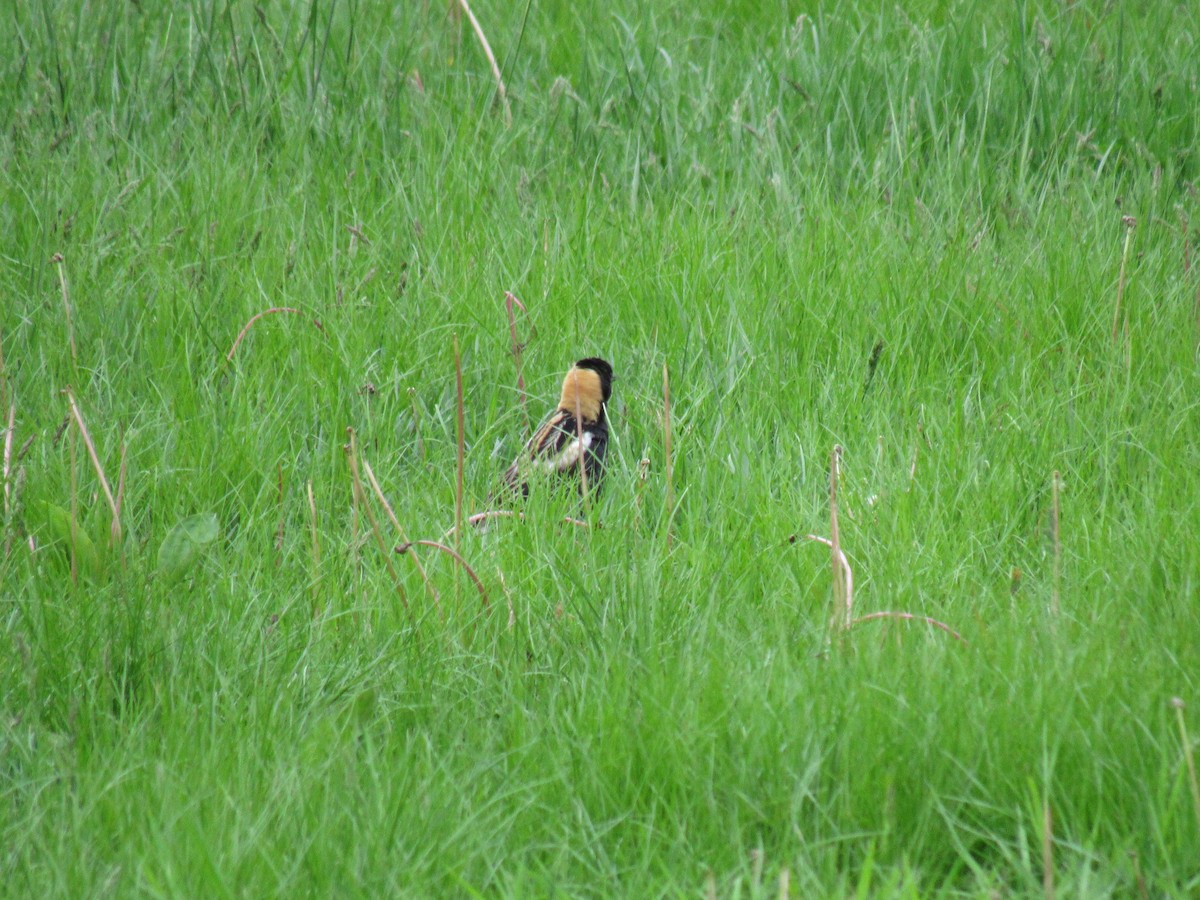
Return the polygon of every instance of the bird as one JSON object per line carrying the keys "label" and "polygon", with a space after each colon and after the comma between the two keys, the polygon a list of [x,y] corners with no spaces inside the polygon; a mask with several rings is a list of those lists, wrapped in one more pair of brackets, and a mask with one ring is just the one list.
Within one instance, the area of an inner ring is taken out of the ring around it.
{"label": "bird", "polygon": [[576,362],[565,376],[558,405],[529,440],[503,476],[503,492],[525,498],[530,494],[530,483],[538,477],[554,476],[575,481],[580,497],[596,497],[601,484],[608,441],[607,405],[612,391],[613,371],[609,362],[599,357],[587,357]]}

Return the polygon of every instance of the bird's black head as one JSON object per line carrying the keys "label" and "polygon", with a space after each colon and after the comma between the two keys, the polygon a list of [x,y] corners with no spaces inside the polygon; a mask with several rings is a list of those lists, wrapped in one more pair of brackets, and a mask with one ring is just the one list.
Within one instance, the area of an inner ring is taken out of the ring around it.
{"label": "bird's black head", "polygon": [[576,361],[575,368],[586,369],[596,372],[600,379],[603,395],[603,400],[606,404],[610,398],[612,389],[613,371],[610,363],[600,357],[590,357]]}

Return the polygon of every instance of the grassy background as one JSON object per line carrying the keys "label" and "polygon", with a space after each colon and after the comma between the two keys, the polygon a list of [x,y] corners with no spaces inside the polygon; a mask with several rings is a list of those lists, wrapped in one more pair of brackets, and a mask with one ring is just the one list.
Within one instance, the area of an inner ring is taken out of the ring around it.
{"label": "grassy background", "polygon": [[[9,895],[764,895],[1038,894],[1047,872],[1064,895],[1188,895],[1200,889],[1200,810],[1186,768],[1200,729],[1200,288],[1191,222],[1200,219],[1200,13],[1186,3],[841,3],[473,3],[503,69],[513,114],[508,128],[472,30],[440,4],[97,2],[18,4],[0,18],[0,337],[4,415],[15,409],[0,575],[0,879]],[[410,538],[439,538],[455,519],[454,335],[463,349],[467,511],[478,511],[525,435],[503,301],[514,290],[533,417],[542,414],[574,358],[601,353],[617,370],[612,464],[591,532],[557,526],[562,500],[536,497],[527,522],[463,536],[461,549],[491,595],[491,614],[445,556],[422,555],[446,613],[441,619],[408,558],[395,558],[411,615],[355,514],[343,445],[351,425]],[[855,571],[856,614],[902,609],[948,622],[970,643],[899,621],[861,623],[828,645],[829,553],[790,535],[828,532],[828,458],[835,442],[845,448],[840,533]],[[71,384],[111,481],[125,446],[125,568],[107,548],[110,513],[60,391]],[[155,571],[160,544],[178,521],[213,512],[222,532],[181,580]],[[75,581],[47,504],[74,515],[98,557]],[[666,509],[662,366],[670,367],[675,509]],[[273,305],[303,311],[259,320],[228,364],[224,357],[248,318]],[[1052,508],[1054,471],[1062,475],[1057,582]],[[71,302],[74,354],[55,253]],[[868,389],[868,359],[885,342]]]}

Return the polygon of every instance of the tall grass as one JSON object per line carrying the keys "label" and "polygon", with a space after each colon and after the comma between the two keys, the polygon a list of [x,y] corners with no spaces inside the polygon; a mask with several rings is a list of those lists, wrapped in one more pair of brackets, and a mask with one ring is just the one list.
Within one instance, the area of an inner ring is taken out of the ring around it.
{"label": "tall grass", "polygon": [[[442,4],[136,4],[16,5],[0,25],[0,413],[14,412],[0,558],[0,884],[15,895],[360,893],[768,896],[965,894],[1188,895],[1200,888],[1200,828],[1188,776],[1200,699],[1199,277],[1193,263],[1200,116],[1196,12],[1184,4],[882,4],[470,4],[494,51],[513,113],[506,125],[493,72],[470,26]],[[523,518],[454,534],[490,605],[448,554],[421,551],[423,570],[381,546],[442,538],[455,523],[459,447],[464,518],[478,511],[528,434],[517,365],[536,417],[574,358],[597,354],[616,368],[611,464],[587,529],[561,524],[572,498],[533,496]],[[901,610],[947,622],[967,640],[894,618],[862,622],[826,643],[833,587],[827,550],[788,537],[829,530],[829,453],[844,447],[838,490],[839,542],[854,570],[855,614]],[[404,533],[346,464],[348,426]],[[461,360],[463,442],[458,441],[456,360]],[[514,337],[505,291],[525,305]]]}

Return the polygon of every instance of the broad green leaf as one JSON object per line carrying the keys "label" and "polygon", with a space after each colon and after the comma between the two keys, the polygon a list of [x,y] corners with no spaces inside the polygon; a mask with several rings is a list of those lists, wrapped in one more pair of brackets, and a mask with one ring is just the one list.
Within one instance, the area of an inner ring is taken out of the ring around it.
{"label": "broad green leaf", "polygon": [[49,502],[35,504],[42,511],[45,533],[48,539],[48,546],[59,546],[69,556],[73,539],[80,572],[93,576],[99,575],[102,567],[100,557],[95,544],[80,524],[74,521],[69,511]]}
{"label": "broad green leaf", "polygon": [[165,538],[158,551],[157,571],[160,576],[172,582],[182,577],[202,556],[206,547],[217,539],[220,532],[219,521],[215,513],[203,513],[186,518],[175,525]]}

